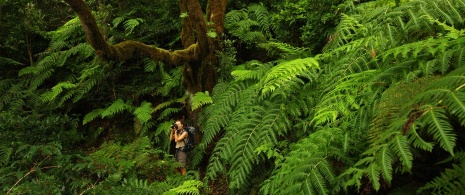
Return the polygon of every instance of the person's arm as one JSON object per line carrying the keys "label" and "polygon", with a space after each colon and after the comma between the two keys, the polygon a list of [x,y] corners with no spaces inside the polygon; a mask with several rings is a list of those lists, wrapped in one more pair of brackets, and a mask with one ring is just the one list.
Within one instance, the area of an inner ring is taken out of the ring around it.
{"label": "person's arm", "polygon": [[176,133],[174,133],[174,138],[175,142],[178,142],[182,140],[187,136],[187,132],[185,131],[184,130],[182,134],[178,136],[178,134]]}
{"label": "person's arm", "polygon": [[170,141],[173,141],[175,138],[175,134],[176,136],[175,130],[171,130],[170,135]]}

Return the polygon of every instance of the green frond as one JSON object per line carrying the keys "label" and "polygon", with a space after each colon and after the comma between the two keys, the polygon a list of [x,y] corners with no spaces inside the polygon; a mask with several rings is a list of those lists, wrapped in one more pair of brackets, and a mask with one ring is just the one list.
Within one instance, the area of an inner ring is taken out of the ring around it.
{"label": "green frond", "polygon": [[140,18],[135,18],[133,19],[129,19],[124,22],[124,26],[126,33],[126,35],[128,35],[132,33],[133,31],[139,24],[144,22],[144,20]]}
{"label": "green frond", "polygon": [[141,103],[141,106],[135,109],[133,114],[135,115],[135,116],[142,124],[145,123],[151,119],[151,115],[153,108],[152,109],[152,104],[149,102],[144,101],[144,102]]}
{"label": "green frond", "polygon": [[127,111],[131,109],[132,107],[132,106],[126,103],[121,99],[118,99],[114,102],[101,113],[102,118],[109,117],[107,116],[112,116],[116,114],[121,113],[124,111]]}
{"label": "green frond", "polygon": [[182,111],[182,108],[167,108],[163,110],[158,116],[158,120],[162,120],[167,117],[179,112]]}
{"label": "green frond", "polygon": [[[242,66],[238,66],[236,69],[231,72],[231,74],[237,82],[238,81],[242,81],[251,79],[254,80],[258,80],[262,79],[265,75],[268,70],[273,67],[273,63],[262,63],[258,61],[254,60],[246,63]],[[252,68],[246,68],[250,66]]]}
{"label": "green frond", "polygon": [[367,169],[368,169],[367,172],[370,182],[371,181],[373,187],[377,192],[380,188],[380,179],[379,174],[380,176],[378,165],[375,163],[373,163],[369,165]]}
{"label": "green frond", "polygon": [[456,135],[453,130],[452,127],[446,119],[445,113],[444,109],[440,108],[436,108],[430,105],[425,105],[423,108],[426,110],[421,119],[423,123],[427,125],[428,133],[432,134],[436,142],[438,142],[439,146],[443,148],[444,150],[448,152],[453,156],[454,154],[454,149],[456,142]]}
{"label": "green frond", "polygon": [[410,150],[408,141],[406,136],[398,134],[390,141],[389,146],[391,150],[394,154],[401,162],[404,167],[404,171],[410,171],[412,167],[413,161],[413,156],[411,151]]}
{"label": "green frond", "polygon": [[11,155],[14,149],[2,144],[1,146],[0,144],[0,168],[3,168],[9,164]]}
{"label": "green frond", "polygon": [[259,28],[269,36],[271,36],[271,27],[270,14],[266,8],[262,5],[254,3],[251,3],[248,8],[248,12],[253,14],[253,15],[259,23]]}
{"label": "green frond", "polygon": [[173,99],[159,104],[154,108],[153,107],[152,113],[154,113],[170,106],[177,103],[184,103],[188,97],[187,95],[186,95],[182,97],[177,99]]}
{"label": "green frond", "polygon": [[213,103],[213,101],[207,90],[205,93],[201,92],[197,92],[192,98],[191,100],[191,104],[192,110],[194,110],[203,106],[207,104],[209,104]]}
{"label": "green frond", "polygon": [[278,164],[269,180],[261,187],[261,192],[268,192],[266,194],[317,194],[329,194],[334,184],[336,178],[332,167],[328,158],[327,152],[329,152],[327,146],[337,140],[332,135],[336,134],[339,130],[337,129],[323,129],[309,135],[309,137],[302,139],[290,147],[291,152],[286,155],[284,161]]}
{"label": "green frond", "polygon": [[417,192],[421,192],[426,191],[431,192],[435,194],[459,194],[465,191],[465,160],[462,159],[458,164],[453,164],[451,168],[447,168],[446,170],[442,172],[440,176],[436,177],[431,181],[424,186],[419,188]]}
{"label": "green frond", "polygon": [[454,56],[457,60],[456,68],[457,67],[464,67],[465,65],[465,47],[461,47],[463,48],[458,49],[454,55]]}
{"label": "green frond", "polygon": [[204,186],[203,182],[196,180],[187,180],[189,181],[184,181],[183,184],[175,188],[169,190],[170,193],[163,193],[168,195],[172,193],[175,194],[185,194],[200,195],[200,191],[199,188],[201,188]]}
{"label": "green frond", "polygon": [[52,76],[54,72],[54,69],[50,69],[39,73],[38,74],[31,82],[30,85],[30,89],[33,90],[37,89],[44,81]]}
{"label": "green frond", "polygon": [[[263,95],[267,95],[268,93],[272,92],[278,88],[288,85],[287,82],[291,81],[295,78],[300,76],[303,73],[309,71],[309,69],[315,68],[318,69],[319,65],[317,61],[313,58],[304,58],[282,63],[270,69],[265,78],[262,79],[263,87],[261,91]],[[311,79],[316,79],[316,75],[312,75],[315,76]]]}
{"label": "green frond", "polygon": [[83,123],[84,124],[85,124],[92,121],[99,116],[106,110],[102,109],[94,109],[94,110],[84,116]]}
{"label": "green frond", "polygon": [[[393,177],[393,170],[392,166],[393,158],[391,152],[391,151],[387,145],[383,147],[382,147],[378,154],[376,159],[378,160],[377,163],[379,166],[380,171],[385,181],[386,181],[389,183],[392,181]],[[377,184],[378,186],[379,184],[379,180]],[[379,190],[379,185],[378,188]]]}
{"label": "green frond", "polygon": [[76,85],[72,83],[68,82],[61,82],[55,86],[49,91],[48,91],[41,95],[42,100],[45,102],[51,101],[55,99],[63,90],[64,89],[71,89],[76,87]]}
{"label": "green frond", "polygon": [[123,16],[119,17],[116,17],[116,18],[112,20],[112,24],[115,28],[116,27],[123,22],[126,18]]}
{"label": "green frond", "polygon": [[259,47],[264,49],[268,52],[270,56],[279,56],[284,59],[286,59],[294,57],[305,57],[306,54],[307,56],[309,52],[308,48],[303,48],[295,47],[291,45],[284,43],[269,41],[267,42],[258,44]]}
{"label": "green frond", "polygon": [[161,70],[163,67],[163,63],[159,61],[157,62],[154,61],[149,58],[144,58],[143,60],[144,66],[144,70],[147,72],[155,72],[156,68],[158,67],[156,66],[160,66]]}
{"label": "green frond", "polygon": [[163,96],[167,96],[171,93],[173,89],[180,88],[178,87],[182,86],[182,78],[181,80],[182,75],[181,71],[182,67],[183,66],[179,67],[178,67],[172,70],[169,74],[163,71],[162,72],[162,81],[163,87],[161,92]]}
{"label": "green frond", "polygon": [[422,138],[421,138],[416,129],[415,124],[413,124],[411,129],[408,130],[408,140],[414,147],[427,151],[432,152],[434,145],[434,143],[428,142],[427,142]]}
{"label": "green frond", "polygon": [[0,57],[0,66],[7,65],[13,65],[17,66],[24,65],[24,64],[15,60],[1,56]]}

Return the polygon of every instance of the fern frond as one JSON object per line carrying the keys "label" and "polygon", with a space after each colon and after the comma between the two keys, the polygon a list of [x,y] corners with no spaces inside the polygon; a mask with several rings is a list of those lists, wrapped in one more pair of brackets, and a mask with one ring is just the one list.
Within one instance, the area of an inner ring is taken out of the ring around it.
{"label": "fern frond", "polygon": [[132,107],[132,106],[126,103],[121,99],[118,99],[114,102],[101,113],[102,118],[109,117],[107,116],[112,116],[116,114],[120,113],[124,111],[130,110]]}
{"label": "fern frond", "polygon": [[55,99],[63,90],[64,89],[71,89],[76,87],[76,85],[72,83],[68,82],[61,82],[55,86],[49,91],[41,95],[42,100],[45,102],[51,101]]}
{"label": "fern frond", "polygon": [[141,103],[141,106],[135,109],[133,114],[134,114],[137,119],[143,124],[147,122],[147,121],[151,119],[151,115],[153,108],[152,109],[152,104],[149,102],[144,101],[144,102]]}
{"label": "fern frond", "polygon": [[[392,162],[393,158],[391,152],[391,151],[387,145],[386,146],[381,148],[381,149],[377,155],[378,155],[376,159],[378,159],[377,163],[379,166],[380,171],[384,179],[389,183],[392,181],[393,177],[393,173]],[[378,182],[377,184],[378,190],[379,188],[379,181],[376,182]],[[378,180],[380,179],[378,178],[377,178]]]}
{"label": "fern frond", "polygon": [[9,164],[11,155],[13,151],[13,148],[11,148],[5,145],[0,145],[0,168],[2,168],[8,165]]}
{"label": "fern frond", "polygon": [[[245,67],[252,66],[252,68],[250,69],[237,68],[231,72],[231,74],[235,79],[237,81],[242,81],[250,79],[255,80],[259,80],[264,77],[264,76],[268,70],[272,67],[273,63],[261,63],[258,61],[253,60],[248,62],[244,64]],[[237,66],[240,67],[242,66]]]}
{"label": "fern frond", "polygon": [[201,92],[197,92],[191,100],[191,104],[192,110],[194,110],[203,106],[207,104],[209,104],[213,103],[213,101],[207,90],[205,93]]}
{"label": "fern frond", "polygon": [[407,137],[403,135],[398,134],[390,141],[389,146],[392,151],[402,163],[403,167],[404,165],[404,170],[408,171],[411,170],[413,162],[413,156],[410,150],[408,143]]}
{"label": "fern frond", "polygon": [[[270,69],[265,78],[262,79],[263,85],[262,92],[264,96],[280,87],[287,85],[287,81],[288,82],[308,71],[309,69],[314,68],[318,69],[319,65],[317,61],[313,58],[306,58],[294,60],[280,64]],[[315,76],[313,79],[315,79],[316,75]]]}
{"label": "fern frond", "polygon": [[160,114],[159,113],[158,120],[162,120],[167,117],[179,112],[182,111],[182,108],[168,108],[164,109]]}
{"label": "fern frond", "polygon": [[433,137],[444,150],[448,152],[453,156],[454,154],[454,149],[456,142],[456,135],[453,130],[452,127],[446,119],[445,113],[444,109],[440,108],[436,108],[430,105],[425,105],[423,108],[426,110],[421,119],[427,126],[429,133],[433,135]]}
{"label": "fern frond", "polygon": [[183,183],[183,184],[175,188],[169,190],[169,192],[173,192],[175,194],[185,194],[200,195],[200,191],[199,188],[202,188],[204,184],[203,183],[203,182],[196,180],[189,180],[184,182]]}
{"label": "fern frond", "polygon": [[465,174],[463,174],[465,171],[465,160],[462,159],[458,164],[452,164],[452,168],[448,168],[443,172],[442,172],[440,176],[436,177],[431,181],[424,186],[419,188],[417,192],[422,192],[426,190],[432,190],[433,193],[442,194],[459,194],[465,191]]}
{"label": "fern frond", "polygon": [[128,35],[132,33],[135,28],[136,27],[141,23],[145,22],[144,21],[144,20],[140,18],[136,18],[134,19],[130,19],[125,21],[124,24],[125,29],[126,33],[126,35]]}
{"label": "fern frond", "polygon": [[94,109],[94,110],[84,116],[83,123],[84,124],[85,124],[92,121],[93,120],[102,114],[105,110],[103,109]]}
{"label": "fern frond", "polygon": [[431,152],[433,150],[434,144],[434,143],[427,142],[423,139],[422,139],[418,133],[416,128],[415,125],[412,125],[412,127],[409,131],[408,129],[408,140],[414,147],[419,148],[423,150]]}
{"label": "fern frond", "polygon": [[258,44],[258,46],[264,49],[272,56],[279,56],[283,59],[288,59],[294,57],[305,57],[306,54],[307,56],[309,52],[309,48],[303,48],[295,47],[291,45],[284,43],[269,41],[267,42]]}

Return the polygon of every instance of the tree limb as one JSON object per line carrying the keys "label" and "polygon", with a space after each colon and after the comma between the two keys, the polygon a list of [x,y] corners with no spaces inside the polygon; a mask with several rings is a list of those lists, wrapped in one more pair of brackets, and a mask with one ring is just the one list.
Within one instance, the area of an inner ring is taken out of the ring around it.
{"label": "tree limb", "polygon": [[[208,44],[192,44],[185,47],[185,49],[173,51],[166,50],[161,48],[154,47],[137,41],[125,41],[111,46],[105,39],[100,31],[95,18],[87,4],[82,0],[65,0],[77,14],[86,35],[89,43],[97,53],[100,56],[107,59],[120,61],[124,61],[137,56],[145,56],[157,61],[162,61],[167,64],[175,65],[179,65],[189,61],[197,60],[201,51],[204,52],[205,49],[200,49],[199,46],[208,47]],[[201,10],[193,10],[196,15]],[[197,6],[193,2],[193,8],[197,9]],[[198,31],[201,29],[197,28],[195,29]],[[200,8],[199,4],[198,8]]]}

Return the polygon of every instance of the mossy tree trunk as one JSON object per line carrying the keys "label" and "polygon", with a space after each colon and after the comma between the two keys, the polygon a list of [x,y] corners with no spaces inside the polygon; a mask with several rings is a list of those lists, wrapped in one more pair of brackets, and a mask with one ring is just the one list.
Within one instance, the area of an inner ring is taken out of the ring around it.
{"label": "mossy tree trunk", "polygon": [[[183,66],[183,81],[187,90],[191,93],[195,93],[201,91],[211,91],[217,81],[217,71],[219,63],[216,53],[220,48],[219,43],[220,38],[223,32],[224,24],[224,17],[226,8],[227,0],[208,0],[206,11],[206,20],[198,0],[180,0],[180,7],[182,19],[182,41],[183,49],[173,51],[155,47],[140,42],[128,40],[111,46],[106,40],[100,31],[94,16],[92,14],[90,9],[84,0],[65,0],[77,14],[80,20],[87,37],[87,40],[99,56],[105,59],[120,61],[124,61],[132,58],[143,57],[148,57],[154,60],[163,62],[166,64],[174,66]],[[215,32],[216,36],[207,36],[208,31]]]}

